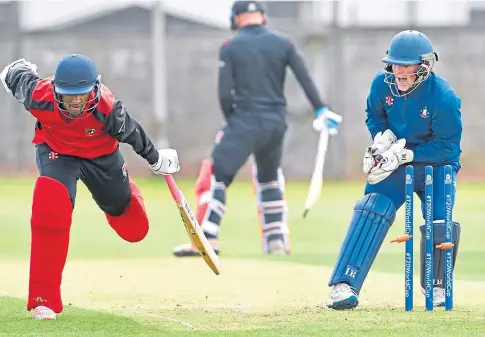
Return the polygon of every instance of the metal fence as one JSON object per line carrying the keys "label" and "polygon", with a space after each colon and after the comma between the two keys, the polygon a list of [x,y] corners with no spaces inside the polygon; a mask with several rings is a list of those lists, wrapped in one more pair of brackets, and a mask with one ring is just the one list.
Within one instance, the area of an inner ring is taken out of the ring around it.
{"label": "metal fence", "polygon": [[[93,22],[81,23],[77,26],[22,34],[20,43],[6,30],[0,31],[0,67],[13,61],[19,44],[23,56],[38,65],[42,76],[52,75],[58,60],[67,53],[78,52],[87,54],[95,61],[105,83],[124,102],[129,112],[144,125],[149,134],[155,135],[159,126],[155,121],[152,94],[153,63],[149,30],[149,12],[139,9],[123,12],[123,20],[114,16]],[[344,119],[341,133],[331,140],[326,173],[327,178],[350,178],[361,174],[361,162],[363,150],[371,141],[365,126],[365,104],[370,84],[375,74],[382,66],[380,61],[392,36],[402,29],[376,29],[360,28],[334,29],[318,33],[292,24],[277,26],[290,35],[303,52],[323,96]],[[219,46],[224,39],[230,37],[230,32],[213,29],[176,19],[167,20],[166,44],[168,115],[167,131],[170,145],[178,150],[184,174],[195,176],[201,160],[210,153],[215,133],[222,122],[222,115],[217,104],[216,87]],[[485,68],[485,33],[478,28],[418,28],[430,37],[440,58],[435,70],[449,80],[462,100],[464,128],[463,149],[463,175],[478,176],[485,172],[485,156],[483,152],[485,121],[483,117],[485,102],[483,83]],[[318,136],[311,130],[312,110],[290,71],[287,84],[289,132],[286,141],[283,168],[289,179],[305,178],[311,175]],[[2,130],[0,134],[0,171],[4,173],[35,170],[34,149],[31,142],[35,120],[2,90],[0,94]],[[133,153],[129,147],[123,146],[123,151],[132,170],[149,174],[144,161]]]}

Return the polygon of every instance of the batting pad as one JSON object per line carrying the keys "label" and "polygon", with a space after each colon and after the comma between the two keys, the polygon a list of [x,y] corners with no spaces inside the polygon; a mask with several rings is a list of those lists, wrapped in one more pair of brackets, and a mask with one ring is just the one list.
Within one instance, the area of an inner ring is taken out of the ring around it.
{"label": "batting pad", "polygon": [[256,187],[257,192],[258,212],[260,217],[260,221],[263,241],[262,244],[262,249],[264,253],[268,253],[268,241],[275,239],[281,239],[284,243],[286,252],[290,252],[289,231],[286,224],[287,208],[287,204],[283,197],[281,185],[279,181],[272,181],[265,183],[258,183]]}
{"label": "batting pad", "polygon": [[62,275],[67,256],[73,208],[67,188],[60,182],[51,178],[42,176],[37,178],[34,189],[31,219],[31,244],[29,290],[27,305],[27,310],[31,310],[37,306],[48,304],[49,308],[58,313],[63,310],[60,290]]}
{"label": "batting pad", "polygon": [[[436,246],[446,241],[445,238],[445,222],[442,220],[437,220],[433,222],[433,234],[434,238],[433,243],[433,266],[433,270],[434,286],[444,288],[445,266],[445,256],[446,252]],[[421,286],[424,290],[425,288],[425,225],[421,225],[420,228],[421,233],[420,248],[420,280]],[[453,251],[453,269],[455,267],[459,244],[461,231],[461,227],[459,223],[453,221],[453,234],[452,243],[454,244]]]}
{"label": "batting pad", "polygon": [[356,203],[350,225],[343,243],[332,275],[329,284],[329,286],[344,282],[349,284],[353,288],[356,293],[359,293],[365,279],[385,238],[390,227],[394,221],[396,214],[396,209],[391,200],[383,195],[375,193],[371,193],[366,195]]}

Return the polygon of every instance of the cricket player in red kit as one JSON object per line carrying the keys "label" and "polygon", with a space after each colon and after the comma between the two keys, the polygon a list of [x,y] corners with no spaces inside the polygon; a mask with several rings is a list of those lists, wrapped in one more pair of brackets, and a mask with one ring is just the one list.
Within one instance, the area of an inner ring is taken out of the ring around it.
{"label": "cricket player in red kit", "polygon": [[139,242],[148,234],[149,224],[140,190],[129,176],[123,156],[119,149],[119,142],[129,144],[137,154],[146,159],[153,172],[157,174],[170,174],[179,171],[178,153],[173,149],[157,150],[141,126],[129,115],[124,106],[100,80],[100,76],[93,62],[84,55],[74,54],[64,57],[58,64],[54,76],[42,79],[38,76],[36,65],[21,59],[6,66],[0,74],[0,79],[4,87],[37,119],[33,141],[36,147],[36,161],[39,173],[33,192],[31,223],[31,245],[29,291],[27,306],[34,320],[53,320],[63,309],[60,289],[63,270],[68,252],[70,229],[76,194],[76,186],[79,179],[86,185],[100,209],[104,212],[108,223],[119,236],[129,242]]}

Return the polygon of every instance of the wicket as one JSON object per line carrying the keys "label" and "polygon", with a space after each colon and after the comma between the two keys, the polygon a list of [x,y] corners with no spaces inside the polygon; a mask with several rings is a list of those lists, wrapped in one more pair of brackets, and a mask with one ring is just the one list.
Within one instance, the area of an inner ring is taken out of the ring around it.
{"label": "wicket", "polygon": [[[424,204],[425,208],[425,264],[424,262],[425,304],[426,310],[433,311],[434,269],[434,256],[433,252],[434,248],[445,250],[445,275],[444,279],[445,295],[445,310],[453,310],[453,228],[452,205],[453,189],[452,168],[449,164],[444,167],[444,190],[445,198],[444,202],[445,226],[445,242],[434,246],[433,217],[433,195],[434,173],[432,166],[425,166],[425,200]],[[405,171],[405,235],[392,240],[391,242],[405,242],[405,311],[411,311],[414,306],[413,285],[414,245],[414,220],[413,216],[414,208],[414,186],[415,182],[414,167],[408,164]]]}

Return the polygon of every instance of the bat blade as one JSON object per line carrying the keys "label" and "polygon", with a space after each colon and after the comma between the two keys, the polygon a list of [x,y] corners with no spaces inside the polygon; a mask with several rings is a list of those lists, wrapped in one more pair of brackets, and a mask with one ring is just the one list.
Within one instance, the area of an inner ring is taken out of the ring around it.
{"label": "bat blade", "polygon": [[183,194],[179,189],[174,179],[171,175],[164,175],[167,184],[174,200],[177,206],[186,231],[192,243],[197,249],[202,258],[216,275],[220,275],[220,262],[217,255],[208,241],[204,234]]}
{"label": "bat blade", "polygon": [[315,203],[318,199],[321,193],[323,181],[323,175],[325,160],[328,144],[329,137],[329,133],[327,128],[323,128],[320,134],[316,157],[315,158],[315,165],[312,176],[310,181],[310,185],[308,194],[305,203],[305,209],[303,215],[304,219],[306,217],[310,209]]}

